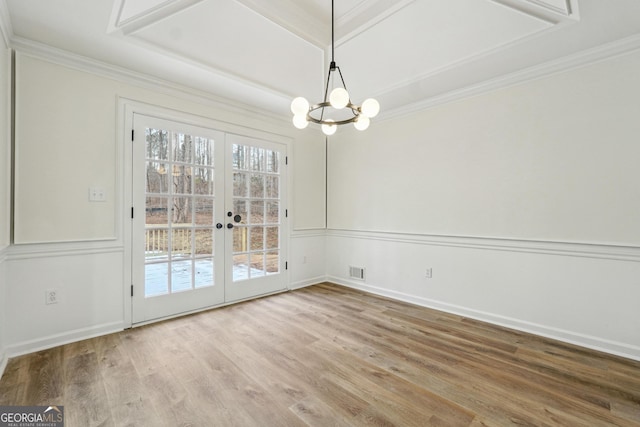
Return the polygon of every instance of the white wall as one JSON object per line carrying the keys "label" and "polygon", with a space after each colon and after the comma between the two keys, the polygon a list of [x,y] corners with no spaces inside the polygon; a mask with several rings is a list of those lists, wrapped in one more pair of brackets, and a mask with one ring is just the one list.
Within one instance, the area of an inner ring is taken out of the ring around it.
{"label": "white wall", "polygon": [[0,40],[0,377],[6,364],[5,349],[5,326],[7,321],[6,310],[7,306],[6,287],[5,258],[10,239],[10,172],[11,168],[10,155],[10,114],[11,86],[10,75],[11,71],[10,60],[10,50],[6,47],[4,40]]}
{"label": "white wall", "polygon": [[293,191],[295,195],[295,206],[296,210],[293,223],[294,230],[325,230],[326,199],[325,195],[326,187],[326,160],[326,141],[324,135],[318,130],[310,127],[304,130],[295,130],[296,142],[292,147],[294,164],[294,170]]}
{"label": "white wall", "polygon": [[289,262],[291,272],[290,285],[292,289],[322,282],[326,279],[325,215],[326,211],[326,138],[317,130],[310,127],[302,131],[298,131],[300,137],[293,146],[295,178],[293,184],[293,188],[295,195],[294,230],[291,234],[291,248]]}
{"label": "white wall", "polygon": [[[87,240],[115,239],[116,193],[116,129],[115,125],[117,83],[86,73],[77,72],[70,75],[67,68],[46,64],[27,56],[18,56],[16,67],[16,178],[15,220],[14,239],[15,244]],[[89,186],[104,188],[106,192],[106,202],[89,203]]]}
{"label": "white wall", "polygon": [[[123,226],[123,149],[120,145],[117,111],[119,97],[293,138],[296,149],[290,147],[292,193],[290,211],[292,235],[296,229],[309,230],[324,224],[324,179],[317,179],[317,155],[320,146],[324,157],[324,139],[318,134],[297,131],[288,120],[279,120],[231,105],[177,92],[172,89],[113,75],[105,76],[102,69],[91,70],[84,64],[78,64],[78,68],[51,62],[35,54],[17,52],[16,121],[16,203],[15,246],[10,247],[6,263],[8,324],[5,345],[10,354],[18,354],[120,329],[126,327],[125,274],[126,267]],[[298,285],[312,282],[320,264],[324,273],[324,254],[312,253],[315,236],[306,236],[304,231],[291,246],[290,255],[299,247],[309,252],[309,261],[291,269]],[[88,203],[88,190],[92,185],[106,188],[107,203]],[[58,291],[60,303],[53,305],[44,305],[45,290],[52,288]]]}
{"label": "white wall", "polygon": [[[341,131],[329,143],[328,275],[332,280],[427,305],[571,341],[640,359],[640,281],[640,200],[638,196],[640,145],[640,103],[640,52],[633,53],[427,110],[406,117],[373,123],[367,132]],[[367,267],[366,282],[351,280],[348,276],[348,265]],[[433,268],[433,279],[424,278],[428,267]]]}
{"label": "white wall", "polygon": [[387,231],[463,236],[498,237],[550,241],[640,245],[640,227],[636,224],[640,213],[640,198],[629,196],[636,193],[640,170],[637,166],[640,150],[636,136],[640,134],[638,70],[640,66],[640,54],[634,54],[435,108],[403,118],[373,124],[367,132],[343,132],[331,139],[329,156],[329,228]]}
{"label": "white wall", "polygon": [[[324,139],[314,132],[295,130],[289,125],[230,107],[183,97],[172,92],[59,65],[23,53],[18,55],[17,204],[19,245],[5,249],[5,262],[0,261],[0,296],[6,295],[4,348],[13,355],[124,327],[124,253],[120,213],[121,158],[117,144],[116,107],[118,96],[294,137],[290,158],[293,164],[290,260],[290,287],[305,286],[328,278],[339,283],[640,359],[640,323],[634,302],[640,300],[640,230],[637,223],[640,201],[636,196],[640,173],[635,166],[640,148],[637,144],[640,88],[635,78],[640,70],[640,54],[629,55],[417,113],[407,118],[374,122],[368,132],[358,133],[343,129],[330,140],[328,166],[328,237],[325,237]],[[110,202],[96,207],[88,204],[86,190],[94,184],[106,187]],[[51,286],[60,291],[60,305],[44,306],[44,291]],[[366,267],[365,282],[348,278],[348,265]],[[36,201],[44,199],[52,208],[53,223]],[[64,215],[65,205],[79,210],[76,217]],[[433,268],[433,279],[423,277],[427,267]],[[10,186],[0,178],[0,192]],[[43,220],[55,229],[42,229]]]}
{"label": "white wall", "polygon": [[0,172],[0,251],[9,245],[10,235],[10,180],[11,162],[10,158],[11,144],[10,116],[11,112],[11,51],[6,47],[0,37]]}

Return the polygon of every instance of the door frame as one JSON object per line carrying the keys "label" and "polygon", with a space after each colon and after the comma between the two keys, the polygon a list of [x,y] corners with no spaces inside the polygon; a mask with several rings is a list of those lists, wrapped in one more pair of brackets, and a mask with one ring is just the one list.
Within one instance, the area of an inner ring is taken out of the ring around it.
{"label": "door frame", "polygon": [[[122,209],[123,255],[123,324],[127,327],[141,326],[145,324],[180,316],[194,312],[202,311],[215,307],[234,304],[243,300],[225,303],[215,306],[141,323],[133,323],[132,311],[133,307],[131,294],[133,269],[132,262],[132,253],[133,223],[131,216],[131,211],[133,204],[133,154],[131,149],[133,122],[134,113],[166,120],[179,122],[194,126],[214,129],[223,132],[279,143],[285,146],[285,161],[282,167],[288,167],[293,138],[280,134],[266,131],[244,125],[212,119],[203,115],[181,111],[123,97],[117,96],[116,136],[119,141],[118,150],[123,160],[121,173]],[[288,264],[290,240],[291,215],[285,215],[281,230],[281,238],[286,244],[286,249],[282,254],[284,260]],[[292,189],[292,174],[287,172],[286,183],[287,187],[286,198],[283,202],[283,208],[290,212]],[[289,270],[285,269],[282,273],[285,286],[280,292],[290,290],[290,277]]]}

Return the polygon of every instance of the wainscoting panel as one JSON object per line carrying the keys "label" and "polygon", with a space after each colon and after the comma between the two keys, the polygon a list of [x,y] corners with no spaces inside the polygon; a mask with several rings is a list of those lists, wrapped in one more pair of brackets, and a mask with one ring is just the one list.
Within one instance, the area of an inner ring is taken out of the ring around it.
{"label": "wainscoting panel", "polygon": [[[640,248],[574,244],[555,242],[534,242],[488,239],[364,232],[343,230],[329,230],[327,236],[327,279],[336,283],[433,308],[635,359],[640,361],[640,316],[637,306],[640,296]],[[350,267],[355,265],[365,268],[367,273],[364,280],[354,280],[349,277]]]}
{"label": "wainscoting panel", "polygon": [[[86,243],[25,246],[13,246],[5,263],[6,289],[5,294],[8,305],[5,312],[5,349],[9,357],[124,329],[124,324],[123,248],[107,243],[100,247],[95,241]],[[58,303],[46,305],[45,296],[48,290],[56,290]]]}
{"label": "wainscoting panel", "polygon": [[290,289],[295,289],[323,282],[326,278],[326,243],[325,245],[326,234],[324,229],[295,231],[291,235],[289,260],[290,278]]}
{"label": "wainscoting panel", "polygon": [[6,342],[6,321],[7,323],[6,314],[7,309],[6,286],[7,281],[6,278],[6,248],[4,249],[0,249],[0,378],[1,378],[7,363],[7,358],[5,342]]}

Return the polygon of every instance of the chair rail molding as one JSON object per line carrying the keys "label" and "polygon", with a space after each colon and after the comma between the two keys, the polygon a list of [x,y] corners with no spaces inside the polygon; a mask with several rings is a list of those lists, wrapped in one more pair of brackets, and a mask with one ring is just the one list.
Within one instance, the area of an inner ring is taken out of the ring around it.
{"label": "chair rail molding", "polygon": [[566,256],[606,259],[624,261],[640,262],[640,246],[625,246],[603,243],[524,240],[493,237],[481,237],[442,235],[416,234],[370,231],[347,230],[341,229],[330,229],[326,231],[328,238],[332,236],[385,241],[435,246],[447,246],[499,251],[528,252],[533,253]]}

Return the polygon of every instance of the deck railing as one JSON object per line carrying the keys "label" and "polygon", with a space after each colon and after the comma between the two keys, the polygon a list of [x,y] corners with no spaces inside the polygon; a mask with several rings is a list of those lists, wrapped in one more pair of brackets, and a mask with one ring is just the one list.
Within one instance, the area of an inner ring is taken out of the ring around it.
{"label": "deck railing", "polygon": [[210,228],[198,229],[193,229],[191,224],[173,224],[170,230],[165,224],[147,224],[145,227],[145,252],[147,257],[166,256],[169,251],[169,243],[171,246],[171,250],[174,255],[209,255],[213,254],[213,234]]}
{"label": "deck railing", "polygon": [[164,225],[145,225],[145,253],[151,256],[160,255],[168,253],[169,247],[169,238],[170,232],[172,237],[171,241],[172,251],[182,253],[191,253],[191,229],[187,228],[179,228],[179,224],[170,230]]}

